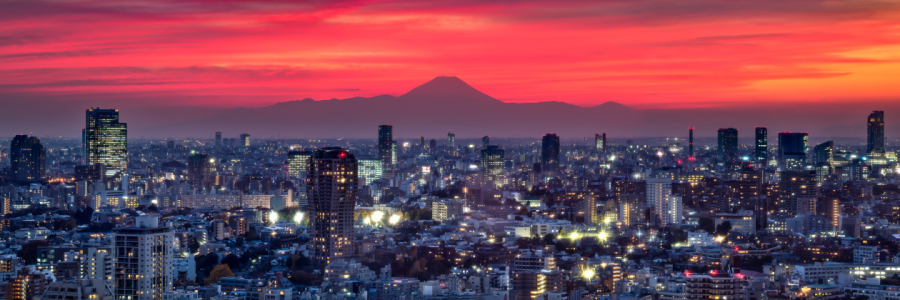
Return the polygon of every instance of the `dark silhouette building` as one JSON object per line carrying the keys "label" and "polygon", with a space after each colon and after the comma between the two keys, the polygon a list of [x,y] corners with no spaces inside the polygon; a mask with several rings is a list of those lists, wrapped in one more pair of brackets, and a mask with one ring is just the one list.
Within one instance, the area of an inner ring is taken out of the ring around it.
{"label": "dark silhouette building", "polygon": [[39,138],[25,135],[16,135],[11,142],[9,157],[11,175],[12,179],[19,183],[23,184],[40,182],[45,179],[46,163],[46,150],[42,145]]}
{"label": "dark silhouette building", "polygon": [[738,162],[738,130],[735,128],[720,128],[718,131],[718,149],[717,156],[720,161],[724,162],[726,166],[735,166]]}
{"label": "dark silhouette building", "polygon": [[107,109],[91,108],[86,111],[86,125],[83,131],[83,142],[85,154],[85,165],[105,164],[106,177],[110,177],[120,172],[124,172],[127,168],[127,123],[119,123],[119,112],[115,109]]}
{"label": "dark silhouette building", "polygon": [[759,165],[763,166],[768,165],[768,142],[767,127],[755,127],[755,144],[754,159]]}
{"label": "dark silhouette building", "polygon": [[814,160],[813,162],[817,164],[822,163],[826,163],[830,165],[833,163],[834,141],[827,141],[814,147]]}
{"label": "dark silhouette building", "polygon": [[488,136],[483,136],[482,139],[482,149],[487,149],[490,144],[490,137]]}
{"label": "dark silhouette building", "polygon": [[541,169],[546,178],[556,176],[559,169],[560,161],[560,141],[558,135],[553,133],[545,134],[542,139],[541,165]]}
{"label": "dark silhouette building", "polygon": [[222,133],[218,131],[215,134],[215,147],[222,147]]}
{"label": "dark silhouette building", "polygon": [[393,148],[392,125],[378,125],[378,154],[380,161],[381,159],[383,169],[389,169],[392,164]]}
{"label": "dark silhouette building", "polygon": [[358,162],[352,153],[342,148],[335,147],[316,150],[309,162],[309,183],[307,187],[310,206],[310,229],[313,249],[311,258],[320,265],[327,265],[335,259],[354,255],[352,244],[354,237],[354,211],[358,188]]}
{"label": "dark silhouette building", "polygon": [[801,170],[807,162],[809,152],[808,139],[808,133],[802,132],[780,132],[778,135],[778,142],[779,146],[778,151],[778,165],[784,170]]}
{"label": "dark silhouette building", "polygon": [[212,182],[211,178],[211,164],[209,156],[205,154],[194,154],[188,158],[187,170],[188,172],[188,182],[194,187],[200,189],[207,186]]}
{"label": "dark silhouette building", "polygon": [[884,111],[873,111],[869,116],[867,122],[867,149],[866,153],[885,153],[884,138]]}

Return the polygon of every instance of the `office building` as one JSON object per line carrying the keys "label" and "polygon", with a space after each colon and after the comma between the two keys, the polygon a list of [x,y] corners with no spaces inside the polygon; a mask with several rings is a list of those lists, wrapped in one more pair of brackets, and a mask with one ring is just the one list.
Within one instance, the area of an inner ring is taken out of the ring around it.
{"label": "office building", "polygon": [[433,154],[435,151],[437,146],[436,141],[436,139],[431,139],[429,142],[429,152]]}
{"label": "office building", "polygon": [[195,154],[188,157],[188,181],[194,188],[201,189],[205,187],[208,188],[212,182],[211,173],[211,166],[214,160],[205,154]]}
{"label": "office building", "polygon": [[689,131],[689,142],[688,157],[690,161],[694,161],[694,128],[690,126]]}
{"label": "office building", "polygon": [[685,277],[686,281],[684,299],[688,300],[715,299],[739,299],[738,292],[742,289],[741,280],[729,274],[722,272],[712,271],[708,274],[692,274],[687,272]]}
{"label": "office building", "polygon": [[801,171],[782,171],[780,175],[779,192],[779,204],[780,212],[792,216],[796,216],[803,213],[811,213],[815,214],[814,208],[818,195],[818,188],[816,180],[816,170],[803,170]]}
{"label": "office building", "polygon": [[214,144],[216,148],[222,147],[222,133],[218,131],[215,134],[215,144]]}
{"label": "office building", "polygon": [[814,159],[813,161],[815,164],[824,163],[831,165],[833,164],[834,142],[832,141],[827,141],[814,147]]}
{"label": "office building", "polygon": [[456,150],[456,145],[455,134],[451,133],[453,132],[448,132],[447,139],[447,144],[450,149],[451,152]]}
{"label": "office building", "polygon": [[483,136],[482,139],[482,149],[486,149],[490,144],[490,137],[488,136]]}
{"label": "office building", "polygon": [[603,150],[603,145],[602,136],[599,134],[595,134],[595,140],[594,151],[598,153],[603,153],[602,148]]}
{"label": "office building", "polygon": [[768,144],[767,127],[755,127],[755,144],[754,159],[759,166],[764,166],[768,165]]}
{"label": "office building", "polygon": [[652,206],[655,213],[660,221],[660,225],[664,226],[668,224],[680,224],[682,216],[682,200],[680,196],[672,195],[672,180],[668,178],[652,178],[646,180],[646,189],[647,205]]}
{"label": "office building", "polygon": [[778,141],[779,145],[778,152],[778,166],[783,170],[802,170],[806,164],[809,152],[808,141],[808,133],[802,132],[780,132],[778,135]]}
{"label": "office building", "polygon": [[553,133],[545,134],[542,139],[541,166],[541,170],[545,177],[554,177],[558,175],[560,163],[560,143],[559,136]]}
{"label": "office building", "polygon": [[393,163],[394,151],[393,147],[392,126],[390,125],[378,125],[378,156],[381,160],[383,169],[389,169]]}
{"label": "office building", "polygon": [[251,142],[250,141],[250,135],[246,133],[244,133],[240,135],[240,147],[249,147]]}
{"label": "office building", "polygon": [[53,282],[48,285],[41,299],[54,299],[77,300],[113,300],[114,298],[111,288],[105,281],[98,279],[81,278],[79,279]]}
{"label": "office building", "polygon": [[873,111],[869,116],[867,120],[867,154],[872,153],[884,153],[885,151],[884,115],[884,111]]}
{"label": "office building", "polygon": [[162,293],[172,290],[174,275],[174,234],[171,228],[160,226],[158,216],[138,216],[135,220],[135,227],[115,227],[113,235],[113,256],[115,260],[115,271],[113,277],[115,298],[123,300],[162,300]]}
{"label": "office building", "polygon": [[42,145],[37,137],[30,137],[26,135],[16,135],[11,142],[9,152],[10,174],[13,180],[23,184],[40,182],[45,179],[46,163],[46,150]]}
{"label": "office building", "polygon": [[738,155],[738,130],[734,128],[720,128],[718,131],[718,147],[717,158],[727,166],[733,166],[737,164],[739,160]]}
{"label": "office building", "polygon": [[106,172],[106,177],[114,177],[117,173],[124,172],[127,168],[127,161],[128,157],[127,146],[127,123],[119,123],[119,112],[115,109],[107,109],[91,108],[86,111],[86,124],[83,130],[83,139],[85,163],[87,165],[104,164]]}
{"label": "office building", "polygon": [[341,148],[324,148],[316,151],[310,159],[308,193],[310,208],[310,229],[313,248],[311,252],[311,259],[322,266],[327,265],[335,259],[353,255],[354,221],[354,210],[358,187],[358,163],[353,154]]}
{"label": "office building", "polygon": [[383,177],[382,160],[375,158],[358,158],[359,166],[359,174],[360,184],[365,185],[371,185],[375,181],[380,179]]}
{"label": "office building", "polygon": [[287,155],[287,168],[289,173],[291,177],[296,178],[305,179],[307,176],[307,169],[309,164],[309,160],[312,156],[312,152],[308,151],[289,151]]}
{"label": "office building", "polygon": [[504,150],[500,149],[499,146],[494,145],[490,145],[481,151],[481,158],[482,176],[484,181],[487,186],[494,187],[500,186],[503,184],[504,172]]}

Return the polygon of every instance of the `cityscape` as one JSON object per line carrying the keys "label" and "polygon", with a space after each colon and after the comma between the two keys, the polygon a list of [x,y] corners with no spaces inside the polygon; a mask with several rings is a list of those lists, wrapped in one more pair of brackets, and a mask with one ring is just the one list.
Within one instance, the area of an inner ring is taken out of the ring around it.
{"label": "cityscape", "polygon": [[898,78],[897,34],[900,3],[803,0],[803,6],[768,0],[749,3],[688,0],[678,4],[664,1],[402,1],[168,1],[0,1],[0,175],[0,300],[900,300],[900,133],[896,87],[887,78]]}

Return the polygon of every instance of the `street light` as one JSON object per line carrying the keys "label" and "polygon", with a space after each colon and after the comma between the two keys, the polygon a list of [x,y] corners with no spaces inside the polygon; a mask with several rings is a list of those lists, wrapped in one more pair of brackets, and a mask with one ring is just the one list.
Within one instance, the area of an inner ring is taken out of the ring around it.
{"label": "street light", "polygon": [[278,213],[276,211],[272,210],[269,215],[269,219],[270,223],[274,224],[274,223],[278,221],[279,217]]}
{"label": "street light", "polygon": [[394,224],[398,223],[400,220],[400,215],[398,214],[394,214],[396,215],[392,215],[389,220],[389,223],[393,225]]}

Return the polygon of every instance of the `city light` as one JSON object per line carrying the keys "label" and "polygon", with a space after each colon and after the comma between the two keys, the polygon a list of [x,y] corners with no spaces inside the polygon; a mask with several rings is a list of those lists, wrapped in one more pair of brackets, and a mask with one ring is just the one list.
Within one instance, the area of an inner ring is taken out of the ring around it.
{"label": "city light", "polygon": [[371,219],[373,223],[379,223],[384,216],[384,213],[381,211],[374,211],[371,215]]}
{"label": "city light", "polygon": [[303,212],[297,211],[299,212],[296,212],[293,218],[294,223],[298,225],[300,224],[303,219],[304,215]]}
{"label": "city light", "polygon": [[394,214],[396,215],[392,215],[389,220],[389,223],[393,225],[399,222],[401,217],[399,214]]}
{"label": "city light", "polygon": [[595,272],[591,269],[584,269],[582,273],[582,275],[585,279],[590,281],[595,276]]}
{"label": "city light", "polygon": [[273,224],[277,222],[279,218],[279,216],[277,212],[273,210],[269,212],[269,220],[271,224]]}

